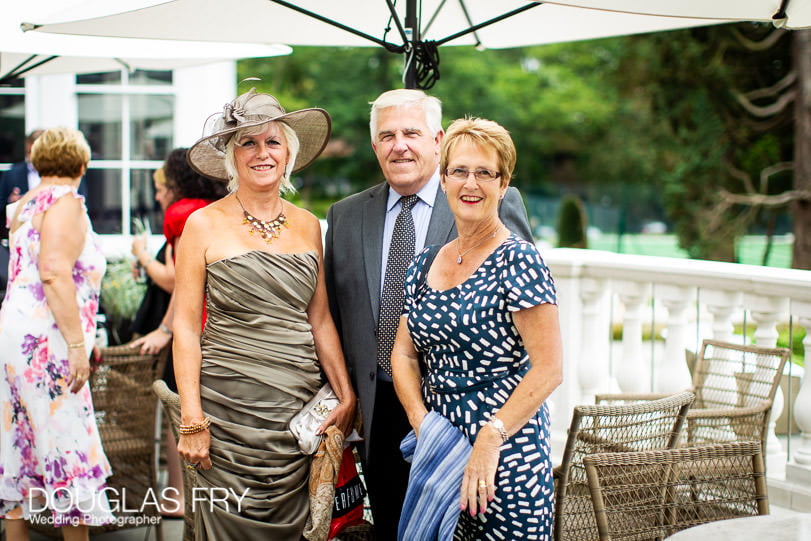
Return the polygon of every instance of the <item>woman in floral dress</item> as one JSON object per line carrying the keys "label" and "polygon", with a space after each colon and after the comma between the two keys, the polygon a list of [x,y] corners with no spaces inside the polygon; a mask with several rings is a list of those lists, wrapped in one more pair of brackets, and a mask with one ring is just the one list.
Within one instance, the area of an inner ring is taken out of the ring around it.
{"label": "woman in floral dress", "polygon": [[3,373],[0,379],[0,402],[3,416],[0,431],[0,515],[4,518],[7,540],[28,540],[27,522],[40,511],[51,511],[36,517],[61,528],[64,539],[88,539],[88,525],[105,524],[114,519],[103,487],[111,469],[103,451],[95,419],[88,381],[100,287],[106,264],[91,226],[83,199],[76,191],[90,159],[90,148],[81,132],[66,128],[47,129],[32,148],[31,160],[41,177],[41,183],[8,208],[10,250],[9,283],[0,314],[0,353]]}

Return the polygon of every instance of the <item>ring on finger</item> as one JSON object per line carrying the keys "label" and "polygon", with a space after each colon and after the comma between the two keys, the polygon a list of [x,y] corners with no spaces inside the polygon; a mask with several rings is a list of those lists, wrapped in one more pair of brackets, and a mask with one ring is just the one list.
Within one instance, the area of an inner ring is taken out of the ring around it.
{"label": "ring on finger", "polygon": [[486,481],[482,480],[479,480],[478,483],[478,488],[481,489],[487,489],[487,485]]}

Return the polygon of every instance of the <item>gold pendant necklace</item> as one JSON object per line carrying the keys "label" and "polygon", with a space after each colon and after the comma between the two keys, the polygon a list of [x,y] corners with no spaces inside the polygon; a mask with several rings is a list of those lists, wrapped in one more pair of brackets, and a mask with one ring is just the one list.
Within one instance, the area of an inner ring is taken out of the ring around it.
{"label": "gold pendant necklace", "polygon": [[464,256],[468,254],[470,251],[484,243],[486,241],[492,238],[495,238],[502,228],[500,224],[492,233],[485,236],[478,242],[463,252],[462,252],[460,248],[459,237],[456,238],[456,245],[458,256],[456,262],[457,264],[461,264]]}
{"label": "gold pendant necklace", "polygon": [[275,219],[267,221],[256,218],[247,211],[236,194],[234,195],[243,212],[244,217],[243,224],[249,225],[250,229],[250,234],[258,233],[268,245],[273,241],[280,236],[282,227],[289,227],[288,221],[283,211],[283,202],[282,209],[279,214]]}

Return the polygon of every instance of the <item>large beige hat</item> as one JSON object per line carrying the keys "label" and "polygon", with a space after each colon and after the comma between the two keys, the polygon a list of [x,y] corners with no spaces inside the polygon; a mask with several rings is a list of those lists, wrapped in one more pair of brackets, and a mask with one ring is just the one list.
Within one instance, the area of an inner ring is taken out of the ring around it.
{"label": "large beige hat", "polygon": [[225,105],[222,113],[216,113],[207,119],[202,138],[193,145],[188,152],[188,160],[193,169],[201,174],[211,178],[229,181],[225,166],[225,151],[227,142],[237,130],[262,124],[272,121],[280,121],[290,126],[296,133],[299,139],[300,147],[293,170],[294,173],[304,168],[314,161],[323,150],[329,140],[331,129],[331,118],[325,110],[318,108],[309,108],[287,113],[275,97],[268,94],[259,93],[253,88]]}

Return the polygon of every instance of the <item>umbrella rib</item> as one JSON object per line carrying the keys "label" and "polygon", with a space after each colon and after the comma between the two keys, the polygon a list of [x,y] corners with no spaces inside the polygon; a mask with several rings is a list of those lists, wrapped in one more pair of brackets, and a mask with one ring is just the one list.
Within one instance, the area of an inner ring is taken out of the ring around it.
{"label": "umbrella rib", "polygon": [[38,56],[37,54],[33,54],[20,63],[5,74],[0,75],[0,84],[1,84],[19,77],[25,73],[57,58],[58,58],[58,55],[53,55],[43,59],[27,67],[23,67]]}
{"label": "umbrella rib", "polygon": [[436,41],[436,45],[441,45],[462,36],[473,33],[482,28],[518,14],[534,7],[542,5],[544,2],[533,2],[516,9],[473,26],[465,30],[458,32],[440,40]]}
{"label": "umbrella rib", "polygon": [[[473,25],[473,22],[470,16],[465,3],[464,0],[459,0],[460,8],[461,8],[466,19],[469,25]],[[473,35],[476,41],[476,47],[479,47],[481,45],[481,41],[477,33],[474,30]]]}
{"label": "umbrella rib", "polygon": [[[373,42],[383,47],[392,52],[400,53],[404,51],[404,47],[381,40],[358,30],[318,14],[295,5],[283,0],[269,0],[269,1],[299,12],[310,17],[358,36]],[[399,20],[395,18],[397,22],[398,30],[404,35],[400,25]]]}
{"label": "umbrella rib", "polygon": [[[429,21],[421,31],[421,35],[427,34],[430,28],[444,6],[447,0],[442,0],[437,7]],[[468,18],[469,25],[473,22]],[[464,14],[467,14],[466,9]],[[462,3],[462,0],[459,1]]]}
{"label": "umbrella rib", "polygon": [[397,13],[394,5],[391,0],[386,0],[386,4],[389,9],[391,17],[394,21],[402,40],[406,47],[410,44],[410,40],[408,38]]}

